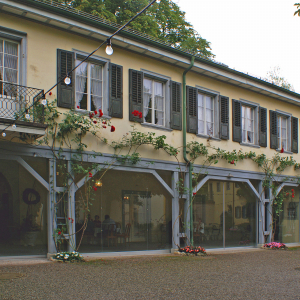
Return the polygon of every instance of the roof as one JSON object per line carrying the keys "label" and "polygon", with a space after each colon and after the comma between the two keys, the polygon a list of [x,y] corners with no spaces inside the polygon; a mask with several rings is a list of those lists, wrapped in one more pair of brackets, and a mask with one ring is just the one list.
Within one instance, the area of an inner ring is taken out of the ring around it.
{"label": "roof", "polygon": [[[232,69],[225,65],[214,60],[194,55],[159,39],[129,28],[131,27],[126,27],[117,35],[126,39],[138,42],[146,46],[150,46],[176,56],[168,58],[170,59],[165,61],[169,63],[177,57],[183,58],[183,62],[178,62],[177,66],[185,68],[190,60],[191,56],[195,56],[195,66],[192,70],[197,72],[196,64],[206,65],[209,69],[205,70],[198,67],[198,72],[219,80],[231,83],[267,95],[277,98],[281,100],[291,102],[300,106],[300,94],[286,89],[276,85],[261,78]],[[108,21],[104,19],[68,6],[60,4],[58,2],[51,0],[0,0],[0,4],[2,3],[5,5],[0,8],[5,10],[6,5],[11,5],[13,1],[23,6],[31,7],[37,9],[81,23],[111,33],[115,32],[120,26],[119,24]],[[261,84],[265,87],[266,91],[264,93],[264,89],[260,88]],[[222,75],[225,74],[231,74],[229,77]],[[219,70],[219,72],[215,72],[212,70]],[[242,79],[237,81],[238,78]],[[221,72],[222,74],[216,74]],[[251,82],[254,84],[249,84]]]}

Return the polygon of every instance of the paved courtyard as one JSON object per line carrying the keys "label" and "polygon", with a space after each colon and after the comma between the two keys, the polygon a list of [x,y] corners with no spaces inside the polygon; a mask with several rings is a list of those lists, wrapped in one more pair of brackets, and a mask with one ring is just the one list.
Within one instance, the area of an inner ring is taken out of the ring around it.
{"label": "paved courtyard", "polygon": [[87,300],[92,299],[300,299],[300,249],[284,251],[274,251],[266,250],[238,253],[210,255],[204,258],[173,256],[140,257],[130,258],[105,259],[76,264],[62,263],[39,263],[24,265],[18,265],[0,264],[0,274],[9,272],[18,273],[24,276],[16,279],[0,280],[0,300],[29,299],[70,299],[74,300],[81,299]]}

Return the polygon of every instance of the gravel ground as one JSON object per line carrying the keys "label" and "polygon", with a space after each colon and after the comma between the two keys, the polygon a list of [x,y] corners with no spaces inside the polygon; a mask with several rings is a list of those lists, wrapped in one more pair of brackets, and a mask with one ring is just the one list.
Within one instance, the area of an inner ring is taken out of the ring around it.
{"label": "gravel ground", "polygon": [[107,259],[72,264],[52,262],[48,263],[24,265],[0,265],[0,273],[11,272],[19,272],[25,275],[21,278],[9,280],[0,280],[0,300],[27,299],[70,299],[74,300],[81,299],[87,300],[94,299],[300,299],[300,250],[291,251],[273,250],[266,250],[238,253],[211,255],[203,258],[179,256],[178,255]]}

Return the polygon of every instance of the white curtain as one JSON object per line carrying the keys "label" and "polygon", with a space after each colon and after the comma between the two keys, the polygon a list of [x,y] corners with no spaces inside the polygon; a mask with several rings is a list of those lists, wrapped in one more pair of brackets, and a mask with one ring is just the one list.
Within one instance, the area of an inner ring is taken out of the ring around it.
{"label": "white curtain", "polygon": [[159,125],[163,126],[164,124],[164,105],[163,88],[163,84],[159,82],[155,82],[154,85],[155,103],[155,109],[157,121],[156,124]]}
{"label": "white curtain", "polygon": [[[79,106],[84,94],[85,89],[87,82],[87,63],[83,62],[76,70],[76,93],[76,107]],[[76,61],[76,65],[78,65],[80,62],[81,61]]]}
{"label": "white curtain", "polygon": [[91,95],[93,103],[97,110],[100,109],[102,109],[102,66],[92,64],[91,67]]}
{"label": "white curtain", "polygon": [[[144,103],[144,109],[143,114],[144,122],[146,122],[146,118],[148,114],[149,110],[149,107],[150,101],[152,97],[152,81],[147,79],[144,79],[144,95],[143,99]],[[152,121],[153,120],[150,120],[150,124]]]}
{"label": "white curtain", "polygon": [[4,44],[4,81],[17,84],[18,82],[18,44],[10,42],[5,41]]}

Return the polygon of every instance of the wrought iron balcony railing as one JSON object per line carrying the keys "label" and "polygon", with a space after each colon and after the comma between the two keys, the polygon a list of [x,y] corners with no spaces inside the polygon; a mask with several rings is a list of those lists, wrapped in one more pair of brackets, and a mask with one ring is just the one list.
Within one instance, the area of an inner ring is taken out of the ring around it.
{"label": "wrought iron balcony railing", "polygon": [[19,85],[6,82],[0,81],[0,118],[17,120],[22,121],[40,123],[44,123],[44,107],[38,103],[34,105],[32,104],[38,101],[43,97],[44,92],[43,90]]}

